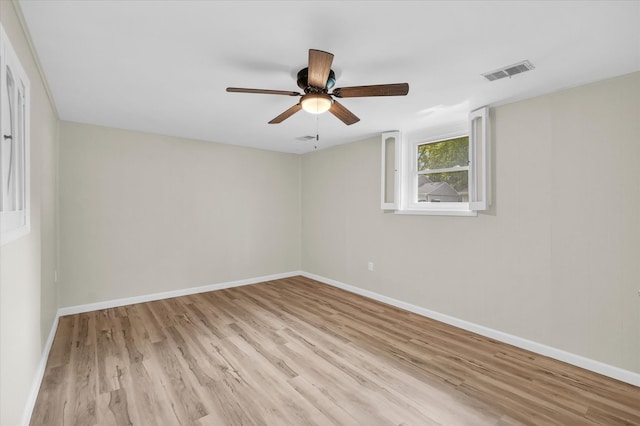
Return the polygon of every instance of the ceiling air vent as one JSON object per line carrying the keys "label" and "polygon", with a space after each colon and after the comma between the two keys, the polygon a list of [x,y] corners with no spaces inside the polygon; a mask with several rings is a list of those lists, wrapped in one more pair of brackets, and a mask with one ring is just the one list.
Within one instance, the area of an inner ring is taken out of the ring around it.
{"label": "ceiling air vent", "polygon": [[507,77],[510,77],[517,74],[534,69],[535,67],[527,60],[514,64],[486,73],[481,74],[488,80],[492,81]]}

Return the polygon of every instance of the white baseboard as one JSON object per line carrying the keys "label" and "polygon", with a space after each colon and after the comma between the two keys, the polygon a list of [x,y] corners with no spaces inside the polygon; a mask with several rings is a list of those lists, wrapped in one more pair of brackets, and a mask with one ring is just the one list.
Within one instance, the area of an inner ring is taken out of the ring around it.
{"label": "white baseboard", "polygon": [[36,402],[40,387],[43,379],[48,358],[57,329],[59,317],[60,315],[56,314],[43,350],[41,359],[38,365],[30,391],[26,402],[22,418],[22,425],[28,426],[30,422],[32,413]]}
{"label": "white baseboard", "polygon": [[195,294],[217,290],[253,284],[285,278],[304,274],[300,271],[289,272],[246,279],[202,286],[164,292],[112,300],[82,305],[63,307],[58,310],[58,315],[63,316],[129,305]]}
{"label": "white baseboard", "polygon": [[253,284],[295,276],[304,274],[300,271],[290,272],[259,277],[190,288],[120,299],[75,306],[65,307],[58,309],[56,316],[54,320],[40,360],[24,410],[22,425],[27,426],[29,425],[38,394],[44,375],[46,365],[59,322],[59,318],[63,316],[128,305],[176,297]]}
{"label": "white baseboard", "polygon": [[640,387],[640,374],[626,370],[519,337],[453,317],[366,290],[331,279],[303,271],[293,271],[291,272],[178,290],[75,306],[65,307],[58,310],[44,348],[25,407],[22,424],[28,426],[30,422],[32,413],[43,378],[47,362],[60,317],[68,315],[176,297],[253,284],[300,275],[415,313],[487,337],[558,360],[619,380]]}
{"label": "white baseboard", "polygon": [[385,296],[331,279],[302,271],[301,275],[384,303],[472,332],[487,337],[551,358],[576,366],[640,387],[640,374],[594,360],[559,349],[496,330],[427,309]]}

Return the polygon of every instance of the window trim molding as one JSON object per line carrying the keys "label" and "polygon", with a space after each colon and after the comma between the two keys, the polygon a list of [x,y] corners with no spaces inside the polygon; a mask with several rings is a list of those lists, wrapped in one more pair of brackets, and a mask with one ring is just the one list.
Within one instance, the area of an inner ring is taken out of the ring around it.
{"label": "window trim molding", "polygon": [[[482,107],[471,112],[469,116],[469,149],[470,160],[469,205],[470,209],[477,211],[486,211],[491,205],[491,151],[489,109],[488,107]],[[475,125],[479,122],[480,126]]]}
{"label": "window trim molding", "polygon": [[[489,117],[490,111],[488,105],[469,112],[465,127],[460,121],[451,124],[449,128],[454,130],[428,134],[424,136],[409,139],[399,131],[382,133],[381,158],[381,209],[401,215],[438,215],[461,216],[478,216],[478,212],[488,210],[491,205],[491,138]],[[467,170],[469,178],[469,201],[462,202],[419,203],[414,195],[417,194],[418,173],[417,166],[417,146],[421,144],[447,140],[465,136],[469,138],[469,162]],[[391,176],[388,170],[385,141],[392,132],[400,143],[395,145],[395,171],[393,175],[393,186],[396,190],[393,203],[389,203],[385,198],[385,188]]]}
{"label": "window trim molding", "polygon": [[[0,246],[16,240],[29,234],[31,230],[31,157],[30,131],[31,95],[29,78],[1,23],[0,24],[0,94],[6,89],[5,81],[6,63],[10,64],[14,80],[24,86],[24,127],[23,139],[24,175],[22,180],[24,187],[24,208],[11,212],[0,212]],[[25,223],[11,229],[5,229],[9,222],[18,220]],[[1,110],[2,106],[0,101],[0,125],[2,121]],[[20,216],[17,220],[14,216]]]}
{"label": "window trim molding", "polygon": [[[402,187],[401,183],[402,139],[400,131],[389,131],[381,134],[381,162],[382,166],[381,171],[381,209],[386,210],[397,210],[401,204],[402,195],[401,192]],[[388,152],[387,139],[394,139],[393,152],[394,165],[387,164]],[[387,190],[393,188],[393,201],[387,200]],[[392,175],[390,172],[390,165],[393,169]]]}
{"label": "window trim molding", "polygon": [[394,214],[401,215],[416,215],[439,216],[455,216],[474,217],[478,215],[478,211],[468,210],[461,210],[445,209],[441,210],[414,209],[403,209],[394,211]]}

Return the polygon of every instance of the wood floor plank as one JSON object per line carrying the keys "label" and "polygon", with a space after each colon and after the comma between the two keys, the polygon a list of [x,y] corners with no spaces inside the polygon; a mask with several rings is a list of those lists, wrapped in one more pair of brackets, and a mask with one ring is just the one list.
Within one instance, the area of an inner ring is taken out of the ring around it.
{"label": "wood floor plank", "polygon": [[121,388],[110,392],[110,397],[108,406],[109,410],[113,416],[114,421],[118,425],[129,426],[133,425],[129,411],[129,405],[127,399],[127,394],[125,389]]}
{"label": "wood floor plank", "polygon": [[64,413],[67,409],[67,394],[68,376],[72,373],[69,365],[63,365],[59,366],[47,366],[40,389],[51,389],[55,391],[47,392],[39,392],[37,409],[34,408],[31,420],[31,425],[60,425],[64,424]]}
{"label": "wood floor plank", "polygon": [[73,343],[73,334],[78,318],[77,316],[66,316],[61,318],[58,323],[58,327],[56,333],[49,355],[47,365],[54,367],[60,366],[68,364],[71,354],[71,347]]}
{"label": "wood floor plank", "polygon": [[[88,344],[84,345],[78,345],[73,358],[75,375],[69,378],[74,394],[70,402],[69,418],[70,422],[91,426],[97,424],[96,407],[97,388],[96,359],[96,350],[95,345]],[[85,321],[79,323],[84,324],[88,323],[88,316]]]}
{"label": "wood floor plank", "polygon": [[338,361],[335,357],[316,348],[315,350],[304,346],[298,342],[291,342],[286,345],[295,355],[289,355],[294,359],[300,359],[300,366],[304,368],[305,359],[318,358],[317,362],[312,366],[306,366],[304,377],[308,378],[315,387],[322,390],[323,395],[331,399],[337,407],[341,408],[364,424],[439,424],[427,415],[421,415],[417,409],[410,404],[401,404],[397,407],[403,410],[385,410],[385,406],[395,403],[386,391],[380,391],[380,386],[369,378]]}
{"label": "wood floor plank", "polygon": [[328,421],[328,424],[349,426],[361,424],[361,420],[356,419],[356,417],[350,414],[337,405],[335,400],[327,395],[325,390],[312,383],[302,375],[289,380],[289,385],[299,394],[322,413]]}
{"label": "wood floor plank", "polygon": [[197,392],[194,388],[195,384],[190,376],[190,370],[181,362],[177,353],[172,350],[172,345],[166,341],[154,343],[155,354],[162,369],[163,377],[167,378],[170,392],[172,396],[173,405],[177,407],[188,422],[188,424],[194,424],[199,419],[207,415],[208,413],[203,403],[200,399]]}
{"label": "wood floor plank", "polygon": [[304,277],[293,277],[259,284],[61,317],[30,424],[35,425],[279,425],[510,425],[640,425],[640,389],[636,387],[465,331]]}

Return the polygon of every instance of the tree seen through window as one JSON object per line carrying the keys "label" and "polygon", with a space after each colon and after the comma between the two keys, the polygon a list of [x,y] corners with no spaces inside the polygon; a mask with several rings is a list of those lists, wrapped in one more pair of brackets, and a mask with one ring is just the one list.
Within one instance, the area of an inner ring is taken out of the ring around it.
{"label": "tree seen through window", "polygon": [[423,144],[417,146],[417,170],[419,174],[427,178],[431,182],[445,182],[459,193],[461,197],[460,201],[468,201],[468,178],[469,148],[469,138],[466,136],[447,140]]}

